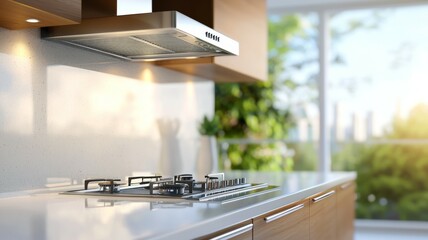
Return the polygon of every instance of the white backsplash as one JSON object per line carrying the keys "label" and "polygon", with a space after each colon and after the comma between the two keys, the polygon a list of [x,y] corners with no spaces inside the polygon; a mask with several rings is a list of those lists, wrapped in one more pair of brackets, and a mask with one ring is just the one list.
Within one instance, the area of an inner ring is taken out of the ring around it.
{"label": "white backsplash", "polygon": [[[0,192],[4,192],[47,187],[66,182],[81,183],[82,179],[92,177],[118,177],[123,178],[137,172],[194,172],[198,141],[197,124],[204,114],[212,115],[214,110],[214,84],[206,80],[157,67],[147,63],[131,63],[76,48],[41,40],[38,29],[30,30],[10,31],[0,27]],[[173,162],[173,169],[167,168],[160,163]]]}

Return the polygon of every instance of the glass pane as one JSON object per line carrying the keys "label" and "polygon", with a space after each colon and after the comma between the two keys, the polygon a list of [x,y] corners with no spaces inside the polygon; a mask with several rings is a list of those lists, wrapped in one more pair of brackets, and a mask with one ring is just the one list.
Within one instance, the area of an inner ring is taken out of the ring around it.
{"label": "glass pane", "polygon": [[386,9],[348,11],[336,14],[331,18],[332,42],[332,59],[330,69],[329,89],[332,142],[331,146],[333,170],[354,170],[358,172],[358,195],[357,218],[408,220],[428,220],[428,204],[428,182],[426,178],[428,171],[428,96],[428,70],[426,66],[428,61],[428,30],[423,22],[428,22],[428,6]]}
{"label": "glass pane", "polygon": [[315,170],[317,159],[317,150],[319,133],[318,117],[319,113],[317,105],[318,92],[317,87],[318,67],[317,32],[318,18],[316,13],[309,13],[305,14],[279,15],[269,16],[269,81],[249,84],[216,84],[216,114],[221,120],[224,135],[219,140],[221,147],[220,160],[224,162],[224,168],[262,170],[280,170],[284,171],[301,170]]}
{"label": "glass pane", "polygon": [[[290,111],[292,126],[289,128],[286,136],[288,149],[292,149],[290,156],[292,163],[292,170],[315,170],[318,162],[319,119],[318,96],[318,89],[317,82],[319,73],[318,56],[318,17],[317,13],[310,12],[305,14],[271,15],[269,19],[270,32],[269,37],[269,55],[270,59],[269,68],[277,68],[277,74],[273,76],[278,86],[276,93],[277,97],[277,105]],[[282,55],[278,54],[283,51]]]}

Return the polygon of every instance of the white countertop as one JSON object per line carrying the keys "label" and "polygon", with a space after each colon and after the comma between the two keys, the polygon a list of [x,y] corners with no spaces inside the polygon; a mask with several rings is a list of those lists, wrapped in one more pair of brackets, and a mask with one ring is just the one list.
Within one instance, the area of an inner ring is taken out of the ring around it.
{"label": "white countertop", "polygon": [[89,239],[93,240],[100,239],[189,239],[211,233],[293,202],[310,196],[342,183],[356,178],[356,174],[352,172],[337,172],[326,174],[311,172],[295,172],[291,173],[271,172],[244,172],[234,171],[226,174],[227,178],[240,177],[246,177],[248,182],[260,183],[264,182],[281,187],[278,191],[272,192],[242,200],[223,204],[216,202],[199,202],[184,200],[174,200],[132,197],[134,198],[65,195],[61,195],[56,192],[42,192],[28,195],[0,198],[0,239]]}

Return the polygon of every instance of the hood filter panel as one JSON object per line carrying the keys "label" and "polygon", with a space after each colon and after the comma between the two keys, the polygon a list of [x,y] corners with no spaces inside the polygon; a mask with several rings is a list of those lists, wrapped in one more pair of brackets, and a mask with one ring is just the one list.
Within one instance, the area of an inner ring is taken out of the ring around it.
{"label": "hood filter panel", "polygon": [[[69,41],[70,44],[90,49],[101,52],[105,52],[109,53],[113,52],[119,57],[131,60],[141,59],[145,59],[145,56],[164,56],[166,58],[172,54],[179,54],[186,57],[186,53],[201,53],[201,56],[204,56],[204,53],[211,53],[212,49],[206,49],[204,45],[196,39],[189,38],[187,35],[183,35],[176,37],[175,35],[167,34],[157,34],[155,35],[150,35],[130,36],[106,38],[101,38],[81,39]],[[193,40],[193,44],[189,42]]]}
{"label": "hood filter panel", "polygon": [[144,55],[165,54],[170,52],[162,49],[140,41],[137,41],[129,37],[118,37],[116,38],[88,39],[82,39],[70,41],[68,42],[72,44],[103,52],[113,52],[117,55],[121,56],[124,58],[128,58],[129,56]]}
{"label": "hood filter panel", "polygon": [[[159,35],[160,34],[156,35],[149,35],[137,36],[135,37],[142,40],[153,44],[169,50],[172,52],[180,53],[189,52],[207,52],[208,50],[196,45],[188,42],[192,40],[193,39],[186,39],[187,35],[183,35],[180,37],[178,37],[167,34]],[[196,38],[194,41],[195,42]]]}

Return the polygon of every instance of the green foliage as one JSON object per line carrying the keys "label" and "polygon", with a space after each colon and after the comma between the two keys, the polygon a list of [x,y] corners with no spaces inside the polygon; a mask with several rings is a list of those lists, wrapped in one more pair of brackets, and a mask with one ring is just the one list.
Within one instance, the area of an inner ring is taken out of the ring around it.
{"label": "green foliage", "polygon": [[[428,167],[428,149],[426,145],[403,144],[386,144],[370,145],[355,144],[345,146],[340,153],[333,158],[333,164],[336,164],[336,170],[350,170],[355,167],[358,173],[357,184],[358,201],[357,204],[357,218],[382,219],[419,220],[428,220],[428,214],[422,214],[428,212],[428,183],[427,179]],[[407,119],[396,118],[389,133],[385,134],[391,139],[428,139],[428,130],[426,124],[428,121],[428,106],[421,104],[412,109]]]}
{"label": "green foliage", "polygon": [[428,124],[426,124],[428,121],[428,106],[423,104],[419,104],[410,111],[408,119],[404,119],[396,118],[393,124],[394,131],[389,134],[389,137],[397,139],[401,138],[404,139],[421,139],[428,138]]}
{"label": "green foliage", "polygon": [[[239,84],[235,83],[223,84],[216,84],[216,116],[219,117],[222,128],[222,132],[219,137],[230,138],[251,138],[255,139],[274,138],[284,138],[290,125],[290,116],[288,111],[281,110],[275,107],[274,102],[273,85],[270,81],[251,84]],[[282,161],[284,161],[279,154],[262,154],[262,153],[279,151],[275,144],[267,144],[265,145],[248,145],[244,146],[236,145],[231,145],[228,150],[228,154],[232,164],[232,168],[237,169],[280,170],[284,170]]]}
{"label": "green foliage", "polygon": [[359,160],[361,156],[361,154],[366,148],[365,144],[359,143],[360,144],[355,143],[351,144],[341,143],[334,143],[332,147],[332,152],[335,153],[332,157],[332,170],[335,171],[354,171],[356,168],[356,164]]}
{"label": "green foliage", "polygon": [[283,111],[274,107],[274,95],[272,94],[273,86],[268,82],[260,82],[252,84],[240,84],[236,83],[220,84],[216,84],[215,90],[216,96],[216,116],[219,117],[223,132],[223,137],[232,138],[250,137],[251,138],[280,138],[284,137],[289,126],[287,122],[289,115],[288,111]]}
{"label": "green foliage", "polygon": [[409,194],[401,198],[398,204],[397,210],[401,220],[413,220],[428,221],[428,215],[426,214],[428,211],[428,190],[423,192],[417,192]]}
{"label": "green foliage", "polygon": [[292,156],[293,164],[293,170],[298,171],[315,171],[317,166],[316,167],[318,157],[317,154],[317,143],[315,142],[302,142],[298,143],[291,143],[287,145],[290,149],[294,149],[295,151],[293,158]]}
{"label": "green foliage", "polygon": [[213,136],[217,134],[219,132],[220,128],[220,124],[218,119],[215,115],[212,119],[210,119],[206,116],[204,116],[202,121],[200,124],[198,129],[200,134],[202,135]]}
{"label": "green foliage", "polygon": [[[268,46],[269,52],[268,63],[268,68],[269,76],[270,80],[277,80],[286,69],[285,68],[284,62],[288,53],[294,48],[290,43],[290,39],[297,35],[303,35],[301,19],[296,15],[285,15],[278,19],[269,21],[268,30]],[[287,84],[293,85],[297,82],[291,81],[287,81]]]}
{"label": "green foliage", "polygon": [[[286,138],[288,130],[292,124],[290,112],[286,109],[282,109],[277,106],[277,97],[275,93],[280,86],[278,86],[281,73],[285,70],[284,65],[285,56],[291,48],[288,39],[301,30],[301,26],[299,18],[295,16],[287,16],[276,22],[269,22],[269,47],[268,70],[269,76],[267,81],[248,84],[240,83],[228,83],[216,84],[215,89],[215,103],[216,115],[220,120],[222,131],[218,136],[225,138],[243,138],[262,139],[271,138],[282,139]],[[228,156],[232,164],[232,169],[277,170],[291,170],[294,162],[289,158],[281,156],[281,147],[277,144],[250,144],[248,145],[231,145],[228,150]]]}

